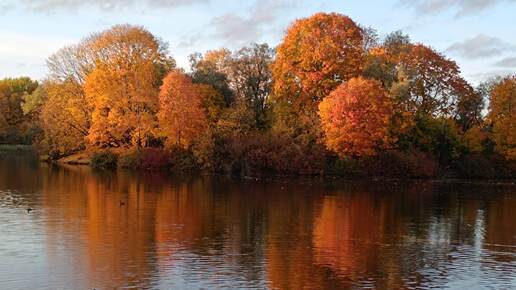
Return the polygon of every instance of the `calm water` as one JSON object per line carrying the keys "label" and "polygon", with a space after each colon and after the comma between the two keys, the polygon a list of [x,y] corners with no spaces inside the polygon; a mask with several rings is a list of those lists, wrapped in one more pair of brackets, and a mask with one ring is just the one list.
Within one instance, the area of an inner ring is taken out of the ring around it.
{"label": "calm water", "polygon": [[[172,178],[157,174],[136,175],[127,172],[95,173],[86,168],[60,168],[36,164],[23,158],[0,155],[0,289],[106,289],[121,288],[182,289],[246,288],[293,289],[401,288],[516,289],[516,188],[511,186],[461,185],[431,183],[397,184],[349,184],[331,185],[314,182],[237,182],[222,178]],[[29,215],[25,209],[29,207],[35,209]]]}

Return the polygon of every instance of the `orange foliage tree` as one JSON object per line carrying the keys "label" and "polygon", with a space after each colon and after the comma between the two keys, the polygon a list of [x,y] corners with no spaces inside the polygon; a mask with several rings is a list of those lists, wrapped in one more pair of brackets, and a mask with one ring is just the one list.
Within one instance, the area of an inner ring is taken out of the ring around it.
{"label": "orange foliage tree", "polygon": [[341,156],[355,156],[374,155],[377,148],[385,148],[390,142],[388,133],[390,118],[392,115],[392,104],[385,90],[379,81],[368,80],[361,77],[354,78],[343,84],[336,89],[319,104],[319,111],[325,136],[326,147]]}
{"label": "orange foliage tree", "polygon": [[496,144],[496,150],[507,158],[512,160],[516,160],[516,77],[507,77],[493,87],[490,97],[489,118],[492,123],[493,131],[493,137]]}
{"label": "orange foliage tree", "polygon": [[93,43],[92,47],[95,52],[96,64],[94,69],[86,77],[85,90],[89,103],[93,107],[92,122],[88,137],[90,144],[104,146],[119,146],[132,144],[141,147],[143,142],[152,138],[157,125],[155,116],[158,102],[158,89],[163,72],[167,70],[167,61],[166,50],[160,42],[150,33],[143,28],[126,25],[118,25],[100,34]]}
{"label": "orange foliage tree", "polygon": [[324,13],[319,13],[307,18],[298,20],[292,24],[282,42],[277,48],[276,59],[272,66],[272,71],[274,82],[273,90],[276,97],[293,103],[297,102],[308,103],[317,102],[326,96],[342,82],[362,74],[365,58],[362,29],[352,20],[346,16],[335,13],[328,14]]}
{"label": "orange foliage tree", "polygon": [[168,147],[178,146],[187,149],[202,136],[208,134],[208,123],[205,110],[203,108],[202,94],[197,85],[193,84],[191,78],[184,74],[176,71],[173,71],[167,75],[161,87],[159,98],[159,110],[158,115],[159,125],[162,133],[167,138],[166,142]]}
{"label": "orange foliage tree", "polygon": [[460,75],[460,70],[456,62],[448,59],[431,48],[421,44],[409,45],[410,49],[402,51],[400,58],[398,78],[399,82],[406,85],[405,95],[398,96],[400,102],[404,104],[406,110],[434,116],[449,116],[453,114],[460,96],[472,88],[467,83]]}

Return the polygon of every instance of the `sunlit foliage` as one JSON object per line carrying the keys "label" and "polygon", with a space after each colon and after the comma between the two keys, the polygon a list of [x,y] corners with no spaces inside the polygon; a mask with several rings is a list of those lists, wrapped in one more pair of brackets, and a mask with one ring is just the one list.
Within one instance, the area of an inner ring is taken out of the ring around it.
{"label": "sunlit foliage", "polygon": [[293,23],[287,31],[283,40],[277,48],[276,60],[273,65],[274,87],[275,96],[280,99],[285,99],[292,103],[304,103],[308,104],[320,101],[341,83],[351,78],[359,76],[362,72],[364,64],[364,42],[362,30],[355,22],[346,16],[334,13],[329,14],[319,13],[307,18],[298,20]]}
{"label": "sunlit foliage", "polygon": [[[256,43],[233,50],[222,48],[190,55],[190,69],[178,69],[168,50],[168,45],[143,27],[128,25],[118,25],[88,36],[76,44],[64,47],[47,59],[49,74],[40,83],[26,78],[0,80],[0,143],[33,143],[41,151],[58,158],[84,150],[91,152],[112,150],[121,156],[121,166],[133,168],[201,168],[244,175],[253,175],[265,172],[276,174],[326,174],[347,175],[376,173],[387,176],[434,177],[443,169],[458,168],[461,175],[481,176],[469,169],[476,160],[491,168],[490,172],[504,172],[502,176],[510,176],[512,160],[516,160],[516,135],[514,111],[516,77],[496,77],[473,88],[462,76],[457,63],[429,46],[411,41],[409,37],[398,30],[381,39],[373,28],[361,26],[348,17],[337,13],[318,13],[312,16],[296,20],[287,30],[285,36],[276,48]],[[489,98],[489,112],[485,117],[485,105]]]}
{"label": "sunlit foliage", "polygon": [[159,106],[158,119],[162,133],[166,138],[166,144],[170,147],[176,146],[187,149],[197,140],[202,136],[208,133],[208,124],[205,111],[202,106],[203,101],[201,92],[188,76],[179,72],[175,71],[170,73],[165,79],[159,95]]}
{"label": "sunlit foliage", "polygon": [[325,133],[325,142],[328,148],[343,156],[349,155],[353,156],[374,155],[377,149],[386,148],[389,144],[388,127],[392,111],[392,104],[386,92],[378,81],[368,80],[361,78],[354,78],[340,86],[321,102],[319,106],[319,113],[321,117],[323,129]]}
{"label": "sunlit foliage", "polygon": [[492,123],[494,140],[496,144],[496,150],[509,159],[516,160],[516,77],[509,77],[502,80],[492,88],[490,99],[490,107],[489,118]]}
{"label": "sunlit foliage", "polygon": [[93,108],[92,125],[89,131],[88,137],[90,144],[105,146],[119,146],[130,144],[141,147],[145,141],[152,137],[157,126],[156,117],[158,98],[158,89],[161,79],[163,69],[158,69],[167,61],[164,49],[156,38],[143,28],[123,25],[112,28],[100,34],[91,45],[96,54],[95,68],[87,75],[84,87],[89,105]]}
{"label": "sunlit foliage", "polygon": [[75,81],[69,80],[64,82],[52,81],[47,81],[42,84],[42,96],[45,100],[42,106],[40,116],[40,123],[44,132],[43,147],[58,154],[65,154],[86,148],[86,139],[91,122],[91,117],[92,109],[86,100],[81,86]]}
{"label": "sunlit foliage", "polygon": [[11,143],[16,143],[25,142],[27,138],[31,138],[29,130],[31,125],[30,120],[24,115],[23,108],[23,103],[25,96],[32,94],[38,87],[38,82],[32,80],[26,77],[22,77],[20,78],[9,78],[0,80],[0,142]]}

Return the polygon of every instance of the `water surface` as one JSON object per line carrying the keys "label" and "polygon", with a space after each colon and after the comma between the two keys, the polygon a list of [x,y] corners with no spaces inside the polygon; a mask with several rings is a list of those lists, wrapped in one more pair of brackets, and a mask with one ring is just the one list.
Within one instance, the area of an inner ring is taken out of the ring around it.
{"label": "water surface", "polygon": [[[347,183],[331,184],[314,181],[236,181],[224,178],[206,177],[173,177],[157,173],[137,174],[126,172],[94,172],[87,168],[50,166],[33,162],[21,157],[0,155],[0,289],[182,289],[246,288],[255,289],[346,289],[350,288],[407,289],[453,288],[516,289],[516,188],[512,186],[475,185],[428,182],[402,183]],[[34,209],[30,214],[25,210],[29,207]]]}

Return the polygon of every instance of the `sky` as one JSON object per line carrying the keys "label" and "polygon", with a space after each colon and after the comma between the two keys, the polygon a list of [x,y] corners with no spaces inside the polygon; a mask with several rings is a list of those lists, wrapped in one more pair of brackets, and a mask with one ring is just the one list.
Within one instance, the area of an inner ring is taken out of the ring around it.
{"label": "sky", "polygon": [[381,37],[393,31],[400,30],[409,35],[413,41],[429,45],[458,63],[465,78],[475,85],[493,75],[516,74],[516,0],[296,0],[0,0],[0,78],[24,76],[42,80],[47,73],[46,58],[64,46],[76,43],[91,33],[104,30],[115,24],[131,24],[143,26],[155,35],[169,43],[170,52],[181,67],[188,69],[188,55],[222,47],[237,49],[252,42],[267,42],[273,47],[279,43],[290,23],[296,19],[307,17],[317,12],[336,12],[349,16],[360,25],[375,28]]}

